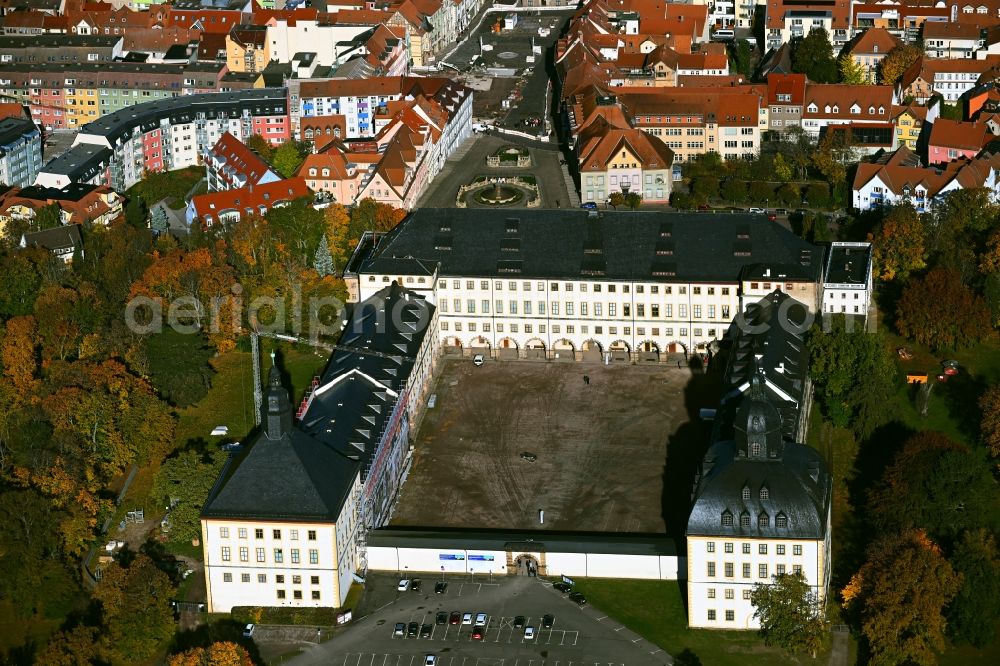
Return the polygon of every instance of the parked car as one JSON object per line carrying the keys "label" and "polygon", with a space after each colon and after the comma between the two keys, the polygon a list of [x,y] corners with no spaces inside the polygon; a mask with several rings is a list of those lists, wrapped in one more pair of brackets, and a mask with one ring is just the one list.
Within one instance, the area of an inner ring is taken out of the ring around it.
{"label": "parked car", "polygon": [[533,626],[527,626],[524,630],[524,640],[530,640],[534,639],[535,635],[535,630]]}
{"label": "parked car", "polygon": [[475,626],[480,627],[486,626],[487,622],[487,617],[488,617],[486,613],[481,612],[476,615],[475,622]]}
{"label": "parked car", "polygon": [[401,622],[395,624],[394,629],[393,635],[398,637],[404,636],[406,629],[406,625]]}
{"label": "parked car", "polygon": [[420,629],[419,638],[429,638],[432,633],[432,626],[429,624],[423,624]]}
{"label": "parked car", "polygon": [[595,211],[598,210],[597,204],[594,202],[585,202],[580,205],[582,209]]}
{"label": "parked car", "polygon": [[585,597],[582,593],[574,592],[569,595],[569,599],[581,606],[585,605],[587,602]]}
{"label": "parked car", "polygon": [[461,613],[455,611],[450,614],[449,624],[456,625],[460,624],[462,618]]}
{"label": "parked car", "polygon": [[783,216],[787,216],[788,214],[788,210],[783,208],[778,208],[776,209],[775,210],[775,214],[778,215]]}
{"label": "parked car", "polygon": [[525,623],[525,616],[519,615],[514,618],[514,627],[519,628],[523,627]]}
{"label": "parked car", "polygon": [[697,209],[700,211],[707,211],[711,210],[711,207],[706,203],[700,203],[702,204],[698,204]]}
{"label": "parked car", "polygon": [[412,579],[411,588],[412,592],[421,592],[421,585],[422,581],[418,578]]}
{"label": "parked car", "polygon": [[251,623],[246,625],[243,631],[243,638],[252,638],[255,630],[255,624]]}
{"label": "parked car", "polygon": [[565,594],[571,591],[572,587],[568,584],[563,582],[558,582],[553,584],[553,588]]}
{"label": "parked car", "polygon": [[434,594],[442,594],[446,592],[447,586],[447,582],[443,581],[439,581],[435,583]]}
{"label": "parked car", "polygon": [[472,639],[477,640],[483,640],[485,632],[485,627],[477,627],[473,629],[472,635]]}
{"label": "parked car", "polygon": [[426,655],[425,660],[425,666],[436,666],[437,663],[435,655]]}
{"label": "parked car", "polygon": [[750,207],[748,210],[749,213],[754,214],[764,214],[766,213],[765,209],[757,207]]}
{"label": "parked car", "polygon": [[542,627],[547,629],[552,627],[554,623],[554,616],[551,614],[545,614],[542,619]]}
{"label": "parked car", "polygon": [[535,462],[537,459],[537,455],[530,452],[523,452],[519,455],[521,459],[528,462]]}
{"label": "parked car", "polygon": [[397,589],[399,591],[406,591],[409,589],[411,582],[409,579],[401,579],[398,584]]}
{"label": "parked car", "polygon": [[473,620],[472,619],[472,613],[466,611],[462,616],[462,625],[471,625]]}
{"label": "parked car", "polygon": [[447,612],[441,611],[436,614],[436,619],[435,623],[438,625],[445,625],[448,621],[448,616]]}
{"label": "parked car", "polygon": [[475,354],[473,357],[473,362],[475,366],[482,366],[485,362],[485,356],[482,354]]}
{"label": "parked car", "polygon": [[408,637],[416,637],[418,633],[419,629],[419,624],[416,622],[410,622],[408,626],[407,633]]}
{"label": "parked car", "polygon": [[767,217],[768,221],[776,221],[777,215],[773,212],[768,212]]}

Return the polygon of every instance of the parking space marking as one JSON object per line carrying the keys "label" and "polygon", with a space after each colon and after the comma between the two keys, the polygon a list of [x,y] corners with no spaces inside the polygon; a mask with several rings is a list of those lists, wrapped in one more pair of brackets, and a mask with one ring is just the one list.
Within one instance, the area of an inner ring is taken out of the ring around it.
{"label": "parking space marking", "polygon": [[606,615],[602,616],[595,619],[599,622],[602,621],[602,620],[607,618],[607,616]]}

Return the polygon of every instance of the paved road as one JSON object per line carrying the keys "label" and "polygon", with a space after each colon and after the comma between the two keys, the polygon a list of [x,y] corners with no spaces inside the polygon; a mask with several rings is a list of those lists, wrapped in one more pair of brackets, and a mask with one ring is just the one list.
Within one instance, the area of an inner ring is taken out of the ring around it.
{"label": "paved road", "polygon": [[[611,620],[597,609],[577,606],[541,579],[517,576],[475,579],[450,580],[445,594],[434,594],[433,578],[425,579],[423,592],[394,593],[395,599],[375,612],[353,623],[331,641],[311,647],[288,663],[298,666],[422,666],[424,655],[435,654],[441,666],[589,666],[596,664],[622,666],[659,665],[672,663],[670,656]],[[472,627],[465,625],[435,624],[438,611],[483,612],[490,615],[483,640],[472,640]],[[396,636],[393,628],[400,623],[428,624],[431,632],[430,638]],[[525,624],[535,627],[535,636],[526,639],[524,629],[513,625],[517,615],[523,615]],[[553,627],[541,629],[541,618],[546,612],[554,615]],[[385,587],[394,585],[395,577],[383,575]]]}
{"label": "paved road", "polygon": [[[478,176],[499,176],[532,175],[536,178],[540,191],[542,208],[568,207],[573,205],[559,160],[561,156],[557,146],[538,142],[529,142],[493,134],[489,135],[474,134],[449,160],[419,200],[417,206],[423,208],[430,207],[455,208],[455,198],[460,187],[472,181]],[[491,168],[486,165],[486,158],[500,147],[508,144],[529,146],[534,164],[528,168]]]}

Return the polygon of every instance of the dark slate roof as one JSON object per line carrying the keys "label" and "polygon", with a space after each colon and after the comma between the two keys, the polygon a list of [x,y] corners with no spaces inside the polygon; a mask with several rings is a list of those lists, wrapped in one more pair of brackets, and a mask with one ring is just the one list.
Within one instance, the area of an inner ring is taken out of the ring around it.
{"label": "dark slate roof", "polygon": [[71,224],[33,232],[25,233],[22,238],[22,247],[28,247],[33,246],[55,251],[74,249],[81,245],[82,241],[79,226],[75,224]]}
{"label": "dark slate roof", "polygon": [[202,517],[322,521],[335,522],[358,472],[357,462],[346,457],[333,448],[296,429],[292,429],[280,439],[271,441],[261,432],[247,450],[231,459],[212,492],[202,512]]}
{"label": "dark slate roof", "polygon": [[[825,464],[814,449],[795,442],[800,418],[809,418],[803,410],[808,369],[808,354],[804,339],[805,306],[778,290],[748,307],[746,318],[738,317],[728,335],[734,340],[725,375],[727,390],[716,413],[711,443],[695,483],[693,509],[688,521],[687,534],[763,538],[824,538],[833,485]],[[754,458],[749,445],[753,432],[769,433],[764,450],[760,458]],[[758,519],[762,511],[768,515],[768,527],[760,527]],[[722,517],[727,510],[732,516],[732,526],[724,526]],[[744,512],[750,516],[750,526],[742,527],[740,518]],[[787,527],[777,527],[779,514],[787,518]],[[768,488],[768,499],[760,500],[760,487]],[[743,487],[750,487],[750,499],[742,500]]]}
{"label": "dark slate roof", "polygon": [[433,306],[412,292],[393,283],[356,306],[312,396],[308,409],[300,421],[300,427],[313,436],[361,462],[364,476],[400,393],[407,382],[434,310]]}
{"label": "dark slate roof", "polygon": [[551,552],[675,556],[677,552],[674,540],[658,535],[623,535],[615,534],[548,531],[469,530],[462,528],[414,528],[392,527],[373,530],[367,534],[367,546],[375,547],[426,548],[436,550],[460,549],[465,550],[506,550],[510,548]]}
{"label": "dark slate roof", "polygon": [[[825,535],[828,510],[832,491],[832,481],[818,453],[807,445],[786,443],[781,461],[738,459],[734,440],[715,442],[703,460],[703,473],[699,480],[694,504],[687,528],[687,534],[700,536],[715,535],[737,538],[797,538],[820,539]],[[722,526],[722,513],[728,510],[733,514],[733,526]],[[763,529],[757,524],[760,512],[768,513],[769,526]],[[776,519],[781,512],[788,519],[787,528],[778,528]],[[750,527],[741,527],[740,517],[744,511],[750,514]],[[767,486],[769,499],[761,501],[759,491],[762,486]],[[750,500],[742,500],[742,488],[750,487]]]}
{"label": "dark slate roof", "polygon": [[731,437],[730,421],[724,415],[734,412],[755,375],[761,377],[764,392],[781,415],[786,439],[794,440],[798,427],[808,369],[808,352],[805,341],[806,308],[783,292],[776,290],[761,300],[748,306],[745,314],[737,317],[727,334],[732,343],[725,379],[726,389],[715,423],[717,431],[716,437]]}
{"label": "dark slate roof", "polygon": [[360,273],[432,275],[439,264],[442,275],[579,279],[728,282],[738,278],[747,267],[755,265],[793,266],[804,277],[818,281],[823,261],[817,248],[761,215],[739,214],[723,215],[645,212],[605,212],[598,215],[571,209],[544,210],[417,209],[364,256],[351,263]]}
{"label": "dark slate roof", "polygon": [[824,283],[863,285],[867,284],[870,273],[872,256],[871,251],[871,245],[866,243],[864,247],[837,244],[833,244],[828,252]]}
{"label": "dark slate roof", "polygon": [[79,143],[44,165],[41,171],[45,173],[65,175],[73,182],[85,182],[91,180],[109,164],[113,151],[109,148],[95,144],[85,143]]}
{"label": "dark slate roof", "polygon": [[285,88],[261,88],[217,93],[207,93],[164,98],[124,108],[119,111],[105,115],[81,128],[81,133],[106,137],[111,145],[124,135],[130,135],[137,128],[144,132],[159,126],[161,120],[168,119],[172,124],[192,122],[201,114],[206,118],[240,118],[244,110],[250,111],[251,115],[279,115],[288,113],[287,92]]}
{"label": "dark slate roof", "polygon": [[85,183],[72,183],[62,188],[56,188],[33,185],[23,188],[16,193],[18,197],[42,201],[48,200],[69,201],[79,201],[101,186]]}
{"label": "dark slate roof", "polygon": [[6,155],[6,147],[20,141],[25,137],[40,137],[40,133],[36,125],[30,120],[25,118],[11,117],[0,119],[0,158]]}
{"label": "dark slate roof", "polygon": [[6,50],[11,49],[27,50],[33,48],[100,48],[111,49],[124,39],[122,35],[84,35],[59,33],[61,34],[7,35],[0,36],[0,49]]}

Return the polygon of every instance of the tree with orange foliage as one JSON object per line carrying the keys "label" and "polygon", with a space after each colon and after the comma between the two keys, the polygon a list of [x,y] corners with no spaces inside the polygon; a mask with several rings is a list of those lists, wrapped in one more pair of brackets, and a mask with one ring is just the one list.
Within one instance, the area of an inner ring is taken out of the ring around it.
{"label": "tree with orange foliage", "polygon": [[872,245],[873,272],[876,280],[891,281],[895,279],[906,279],[910,273],[924,268],[927,254],[924,243],[924,227],[915,209],[909,203],[894,207],[887,214],[868,238]]}
{"label": "tree with orange foliage", "polygon": [[979,406],[983,414],[980,429],[982,438],[991,456],[995,458],[1000,457],[1000,385],[994,385],[986,390],[979,400]]}
{"label": "tree with orange foliage", "polygon": [[968,347],[981,341],[992,334],[992,323],[990,311],[983,299],[962,282],[958,274],[951,269],[939,268],[933,270],[921,279],[913,281],[905,288],[898,303],[896,326],[902,335],[927,345],[936,350]]}
{"label": "tree with orange foliage", "polygon": [[36,666],[89,666],[97,661],[99,656],[99,646],[97,642],[97,628],[80,625],[72,629],[61,631],[51,637],[42,652],[36,656],[35,661]]}
{"label": "tree with orange foliage", "polygon": [[171,656],[168,662],[169,666],[253,666],[254,662],[246,649],[236,643],[225,641],[223,642],[216,642],[205,648],[198,647]]}
{"label": "tree with orange foliage", "polygon": [[0,350],[4,376],[10,381],[16,391],[17,401],[21,402],[31,397],[38,386],[36,375],[38,368],[37,351],[38,341],[36,320],[31,314],[12,318],[7,321]]}
{"label": "tree with orange foliage", "polygon": [[876,666],[893,666],[900,663],[937,664],[936,653],[944,649],[946,621],[944,615],[945,608],[954,597],[962,579],[943,556],[939,547],[920,530],[909,530],[898,534],[889,534],[873,544],[868,550],[866,561],[842,592],[846,607],[860,615],[862,634],[867,641],[871,665]]}
{"label": "tree with orange foliage", "polygon": [[132,664],[145,662],[153,657],[174,631],[173,614],[170,605],[170,598],[175,590],[166,574],[145,554],[139,554],[125,567],[117,561],[105,568],[102,578],[94,592],[94,598],[101,603],[105,628],[102,637],[105,658],[113,664]]}

